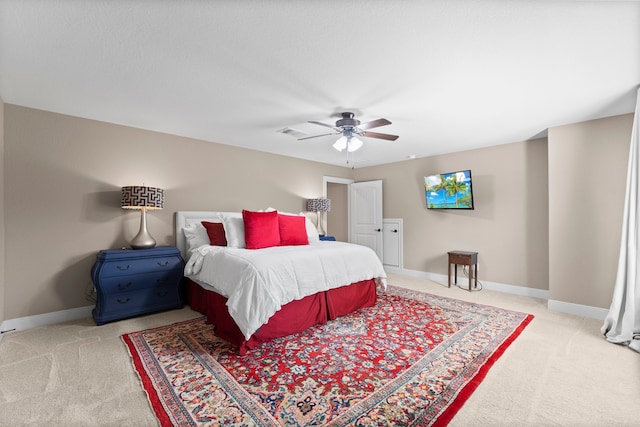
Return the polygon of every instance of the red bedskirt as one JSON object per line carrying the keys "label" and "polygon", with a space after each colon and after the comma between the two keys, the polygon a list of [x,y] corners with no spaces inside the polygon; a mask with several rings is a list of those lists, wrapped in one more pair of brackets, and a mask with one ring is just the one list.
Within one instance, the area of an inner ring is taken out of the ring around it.
{"label": "red bedskirt", "polygon": [[240,354],[244,354],[249,350],[253,349],[270,340],[302,331],[314,325],[323,323],[361,308],[374,306],[377,298],[376,285],[373,279],[354,283],[350,285],[321,292],[286,304],[277,312],[247,340],[229,314],[226,306],[227,298],[212,291],[206,290],[193,281],[186,279],[187,287],[187,301],[192,309],[206,315],[208,323],[213,324],[216,335],[237,346]]}

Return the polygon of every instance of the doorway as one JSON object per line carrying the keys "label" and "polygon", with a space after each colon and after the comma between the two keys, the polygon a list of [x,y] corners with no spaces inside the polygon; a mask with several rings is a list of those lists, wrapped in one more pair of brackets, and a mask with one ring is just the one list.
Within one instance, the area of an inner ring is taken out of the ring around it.
{"label": "doorway", "polygon": [[324,176],[323,181],[323,196],[331,200],[331,209],[324,218],[323,229],[337,240],[359,244],[369,247],[376,252],[382,262],[384,255],[383,251],[384,245],[383,240],[382,181],[378,180],[355,183],[354,180]]}
{"label": "doorway", "polygon": [[328,235],[334,236],[338,241],[349,242],[349,185],[355,181],[350,179],[324,176],[323,179],[323,196],[331,200],[331,209],[325,217],[326,221],[324,225]]}

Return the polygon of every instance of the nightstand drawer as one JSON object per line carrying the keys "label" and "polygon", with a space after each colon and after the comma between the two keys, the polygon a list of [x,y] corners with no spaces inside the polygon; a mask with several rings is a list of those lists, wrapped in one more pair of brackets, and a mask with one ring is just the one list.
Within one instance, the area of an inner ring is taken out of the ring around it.
{"label": "nightstand drawer", "polygon": [[144,274],[132,275],[123,275],[119,276],[105,277],[100,281],[102,293],[107,294],[135,291],[140,289],[156,287],[174,283],[180,280],[182,274],[181,270],[174,269],[163,272],[156,272]]}
{"label": "nightstand drawer", "polygon": [[174,256],[160,257],[136,259],[126,259],[103,263],[99,274],[103,277],[107,277],[127,275],[132,275],[150,272],[155,272],[163,270],[168,271],[178,269],[182,270],[182,261],[179,257]]}
{"label": "nightstand drawer", "polygon": [[470,264],[472,261],[472,256],[465,254],[456,254],[450,253],[449,256],[449,262],[455,264]]}
{"label": "nightstand drawer", "polygon": [[104,296],[103,304],[97,306],[94,312],[94,318],[98,320],[99,324],[113,320],[136,316],[161,310],[182,307],[178,290],[175,286],[169,285],[152,288],[148,288],[133,292],[123,292],[115,294],[109,294]]}

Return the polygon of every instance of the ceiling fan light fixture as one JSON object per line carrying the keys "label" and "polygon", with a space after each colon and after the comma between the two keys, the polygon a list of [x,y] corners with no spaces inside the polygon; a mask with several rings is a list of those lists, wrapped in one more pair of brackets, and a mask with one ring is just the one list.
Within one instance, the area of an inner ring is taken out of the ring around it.
{"label": "ceiling fan light fixture", "polygon": [[353,137],[347,141],[347,148],[348,152],[353,152],[361,148],[363,144],[363,143],[360,139]]}
{"label": "ceiling fan light fixture", "polygon": [[[350,112],[341,113],[342,118],[336,121],[335,126],[317,121],[308,121],[310,123],[333,129],[333,133],[328,133],[303,137],[297,139],[304,140],[338,134],[342,136],[333,144],[333,148],[340,152],[344,151],[346,148],[348,152],[355,152],[363,146],[363,142],[355,136],[381,139],[390,141],[394,141],[398,139],[398,135],[393,135],[369,131],[368,129],[384,126],[391,124],[389,120],[382,118],[364,123],[354,117],[354,113]],[[281,133],[289,133],[290,128],[285,128]]]}
{"label": "ceiling fan light fixture", "polygon": [[341,136],[333,145],[333,149],[334,148],[338,151],[342,152],[346,147],[347,149],[347,139],[345,136]]}

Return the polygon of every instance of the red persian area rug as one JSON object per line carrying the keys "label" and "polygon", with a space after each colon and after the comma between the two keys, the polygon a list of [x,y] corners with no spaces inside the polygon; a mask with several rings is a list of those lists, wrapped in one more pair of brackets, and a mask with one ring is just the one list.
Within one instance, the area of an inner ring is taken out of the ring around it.
{"label": "red persian area rug", "polygon": [[374,306],[263,345],[240,357],[229,344],[215,336],[211,326],[200,318],[130,334],[122,335],[152,406],[162,426],[256,425],[261,426],[315,426],[446,425],[483,379],[489,369],[532,319],[531,315],[390,286]]}

